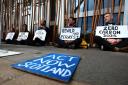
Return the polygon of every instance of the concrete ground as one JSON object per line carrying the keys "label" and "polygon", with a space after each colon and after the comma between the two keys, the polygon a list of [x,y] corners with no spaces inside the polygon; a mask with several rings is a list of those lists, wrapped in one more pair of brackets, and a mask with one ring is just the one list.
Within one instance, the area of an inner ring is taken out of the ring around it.
{"label": "concrete ground", "polygon": [[[115,52],[103,51],[100,50],[95,48],[83,49],[73,49],[75,50],[70,49],[66,49],[58,48],[51,46],[44,46],[40,47],[21,45],[16,45],[2,44],[0,47],[0,49],[23,52],[23,54],[11,56],[4,57],[0,58],[0,85],[128,85],[128,54],[126,53]],[[50,79],[40,76],[39,76],[29,73],[14,69],[10,65],[15,63],[18,62],[30,59],[41,56],[42,55],[48,54],[49,53],[64,53],[74,55],[79,55],[81,58],[81,60],[77,69],[70,83],[64,83],[60,82]]]}

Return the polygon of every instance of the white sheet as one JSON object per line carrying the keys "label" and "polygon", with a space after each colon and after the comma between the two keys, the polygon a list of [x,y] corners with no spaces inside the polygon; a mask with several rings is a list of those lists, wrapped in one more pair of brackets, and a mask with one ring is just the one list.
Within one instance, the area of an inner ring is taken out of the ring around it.
{"label": "white sheet", "polygon": [[8,56],[13,55],[21,54],[23,52],[18,52],[5,50],[0,50],[0,57]]}

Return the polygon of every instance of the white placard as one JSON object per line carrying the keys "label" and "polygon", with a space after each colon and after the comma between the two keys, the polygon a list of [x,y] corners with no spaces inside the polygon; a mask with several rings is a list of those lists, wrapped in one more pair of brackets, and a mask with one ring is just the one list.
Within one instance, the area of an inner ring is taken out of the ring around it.
{"label": "white placard", "polygon": [[13,55],[22,54],[22,52],[17,52],[13,51],[3,50],[0,49],[0,57],[8,56]]}
{"label": "white placard", "polygon": [[96,34],[94,35],[98,36],[101,36],[103,38],[128,38],[128,26],[124,25],[111,25],[109,26],[97,26],[96,30]]}
{"label": "white placard", "polygon": [[29,32],[20,32],[18,36],[17,41],[26,40],[27,40]]}
{"label": "white placard", "polygon": [[10,39],[8,40],[12,40],[14,38],[15,32],[11,32],[7,33],[5,40]]}
{"label": "white placard", "polygon": [[63,40],[74,40],[78,38],[80,38],[81,30],[81,28],[79,27],[75,27],[71,28],[61,28],[60,39]]}
{"label": "white placard", "polygon": [[33,40],[35,40],[35,38],[39,38],[40,40],[45,41],[46,35],[46,31],[42,29],[43,30],[37,30],[35,33]]}

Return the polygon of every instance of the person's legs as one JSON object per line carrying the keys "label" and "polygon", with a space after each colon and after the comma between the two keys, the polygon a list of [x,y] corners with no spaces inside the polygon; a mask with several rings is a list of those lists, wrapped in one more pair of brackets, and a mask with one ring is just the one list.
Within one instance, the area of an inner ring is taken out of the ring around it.
{"label": "person's legs", "polygon": [[128,39],[123,39],[123,41],[122,41],[116,45],[114,46],[118,47],[118,51],[124,52],[128,52]]}
{"label": "person's legs", "polygon": [[98,36],[97,36],[93,39],[95,39],[95,43],[100,47],[104,46],[103,47],[103,50],[109,51],[113,51],[115,46],[112,45],[104,39]]}
{"label": "person's legs", "polygon": [[45,45],[45,41],[40,40],[39,38],[35,38],[34,42],[36,46],[44,46]]}
{"label": "person's legs", "polygon": [[90,43],[90,33],[89,33],[85,35],[85,39],[87,43]]}
{"label": "person's legs", "polygon": [[128,46],[128,39],[124,39],[116,45],[115,46],[119,48],[125,47]]}
{"label": "person's legs", "polygon": [[74,40],[75,48],[79,48],[82,41],[82,38],[76,38],[78,39]]}
{"label": "person's legs", "polygon": [[67,48],[69,46],[64,42],[65,41],[58,38],[57,42],[59,46],[57,47]]}
{"label": "person's legs", "polygon": [[8,44],[13,44],[14,43],[13,40],[8,39],[4,41]]}

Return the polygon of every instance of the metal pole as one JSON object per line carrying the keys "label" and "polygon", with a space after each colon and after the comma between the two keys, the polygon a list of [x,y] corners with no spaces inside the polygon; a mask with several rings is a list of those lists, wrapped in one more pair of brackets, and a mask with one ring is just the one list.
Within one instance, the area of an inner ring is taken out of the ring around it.
{"label": "metal pole", "polygon": [[[86,31],[86,21],[87,9],[86,8],[87,4],[87,0],[84,0],[84,30],[83,35]],[[84,37],[85,39],[85,36]]]}
{"label": "metal pole", "polygon": [[124,22],[123,23],[124,25],[128,25],[128,0],[125,0],[124,9],[124,20],[123,18]]}
{"label": "metal pole", "polygon": [[118,12],[117,23],[118,24],[120,24],[120,20],[122,8],[123,0],[120,0],[120,4]]}
{"label": "metal pole", "polygon": [[48,28],[50,25],[50,0],[47,0],[47,8],[48,6],[47,11],[47,12],[46,22],[47,20],[46,25]]}

